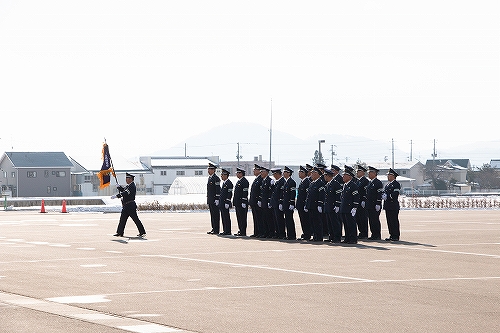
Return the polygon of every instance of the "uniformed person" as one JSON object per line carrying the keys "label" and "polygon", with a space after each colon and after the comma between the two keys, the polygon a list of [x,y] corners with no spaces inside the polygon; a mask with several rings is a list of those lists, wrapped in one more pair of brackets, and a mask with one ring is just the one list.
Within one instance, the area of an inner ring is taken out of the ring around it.
{"label": "uniformed person", "polygon": [[342,185],[337,182],[334,178],[334,173],[332,169],[325,168],[325,179],[327,183],[324,188],[325,197],[324,204],[324,211],[327,218],[329,236],[327,241],[335,243],[339,243],[341,240],[342,231],[341,230],[341,225],[338,213],[341,201],[340,202],[340,197],[342,190]]}
{"label": "uniformed person", "polygon": [[[341,169],[339,166],[332,164],[331,167],[332,172],[333,170],[334,176],[334,180],[335,180],[342,186],[344,183],[342,174],[340,173]],[[339,220],[341,228],[341,233],[342,235],[342,230],[343,222],[340,215],[338,211],[340,209],[338,208],[336,209],[337,213],[337,216]],[[338,198],[338,206],[336,207],[340,207],[340,196],[341,192],[340,191]]]}
{"label": "uniformed person", "polygon": [[356,221],[359,233],[358,239],[368,239],[368,218],[366,208],[365,210],[366,204],[366,188],[369,184],[369,180],[365,176],[367,169],[361,165],[357,165],[356,175],[358,186],[358,190],[360,197],[360,205],[357,210],[356,215]]}
{"label": "uniformed person", "polygon": [[272,184],[271,179],[269,176],[269,169],[262,166],[260,171],[262,179],[259,198],[258,205],[262,210],[262,214],[263,226],[262,232],[259,236],[262,238],[271,238],[275,235],[273,214],[271,205],[270,201],[272,192]]}
{"label": "uniformed person", "polygon": [[379,170],[371,166],[368,166],[368,176],[370,180],[368,185],[366,188],[366,203],[365,207],[367,211],[371,236],[367,239],[372,240],[381,240],[381,231],[380,214],[382,205],[381,200],[383,189],[383,184],[377,177]]}
{"label": "uniformed person", "polygon": [[283,195],[283,191],[285,180],[282,176],[282,172],[281,168],[272,168],[271,171],[274,178],[272,182],[272,191],[271,198],[270,202],[273,213],[274,223],[274,227],[275,233],[273,237],[278,239],[282,239],[286,238],[285,225],[285,218],[281,200]]}
{"label": "uniformed person", "polygon": [[131,217],[135,224],[139,232],[138,237],[142,237],[146,236],[146,232],[144,227],[137,214],[137,206],[135,200],[136,192],[136,188],[134,180],[135,176],[126,172],[126,182],[127,184],[124,188],[120,185],[117,186],[119,193],[111,197],[112,199],[117,198],[121,198],[122,204],[122,209],[116,234],[114,236],[123,237],[126,224],[128,217]]}
{"label": "uniformed person", "polygon": [[211,225],[212,229],[206,234],[219,234],[220,226],[219,198],[220,194],[220,179],[215,172],[217,167],[210,162],[207,170],[209,175],[207,185],[207,205],[208,203],[211,219]]}
{"label": "uniformed person", "polygon": [[345,236],[344,243],[353,244],[357,244],[357,231],[355,217],[357,209],[359,205],[359,196],[358,187],[356,183],[353,179],[355,177],[353,168],[346,165],[343,177],[344,184],[343,185],[343,190],[341,196],[341,204],[339,210],[345,229]]}
{"label": "uniformed person", "polygon": [[234,187],[233,200],[233,205],[235,208],[238,225],[238,231],[234,236],[246,236],[247,223],[248,203],[248,193],[249,183],[245,176],[245,169],[237,168],[236,175],[238,179]]}
{"label": "uniformed person", "polygon": [[222,168],[221,177],[222,182],[220,192],[219,208],[221,213],[223,232],[219,235],[231,235],[231,225],[230,212],[231,202],[233,190],[233,186],[232,181],[228,179],[230,173],[226,170]]}
{"label": "uniformed person", "polygon": [[294,218],[293,219],[295,205],[296,189],[296,182],[291,176],[293,173],[293,171],[285,165],[283,172],[285,183],[283,189],[283,194],[281,202],[282,208],[284,212],[285,216],[286,236],[286,240],[296,240],[296,232]]}
{"label": "uniformed person", "polygon": [[400,206],[398,198],[400,193],[401,185],[395,180],[398,174],[394,169],[390,168],[387,174],[388,182],[385,186],[382,196],[382,198],[384,201],[383,208],[385,211],[389,233],[389,237],[384,240],[388,241],[399,241],[400,237],[400,229],[399,214]]}
{"label": "uniformed person", "polygon": [[309,213],[304,210],[305,206],[305,202],[307,195],[307,191],[311,181],[308,175],[308,171],[306,167],[300,166],[298,175],[301,181],[298,187],[296,205],[298,213],[302,231],[302,236],[297,240],[309,240],[312,234],[312,229],[308,215]]}
{"label": "uniformed person", "polygon": [[262,209],[257,204],[259,200],[260,194],[260,190],[262,181],[261,172],[261,168],[258,164],[254,164],[253,173],[255,177],[252,183],[250,192],[249,203],[252,213],[254,229],[254,233],[249,237],[255,237],[260,236],[263,232]]}
{"label": "uniformed person", "polygon": [[311,182],[307,192],[307,194],[305,206],[305,210],[309,212],[310,223],[313,228],[313,239],[311,240],[318,242],[323,240],[323,225],[321,216],[323,204],[320,197],[320,191],[322,190],[323,184],[320,180],[321,175],[321,171],[318,167],[314,167],[311,172]]}

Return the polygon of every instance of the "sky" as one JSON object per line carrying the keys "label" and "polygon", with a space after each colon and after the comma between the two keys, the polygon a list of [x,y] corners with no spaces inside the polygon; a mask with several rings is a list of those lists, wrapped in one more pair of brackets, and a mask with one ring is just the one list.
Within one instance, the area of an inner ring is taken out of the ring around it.
{"label": "sky", "polygon": [[393,139],[398,147],[408,151],[412,141],[414,153],[432,151],[434,139],[441,148],[482,141],[500,141],[499,129],[500,89],[500,4],[496,1],[420,1],[416,3],[401,1],[279,1],[20,1],[0,0],[0,151],[63,151],[67,154],[99,154],[105,137],[112,152],[128,157],[144,155],[181,144],[191,137],[223,124],[242,121],[264,125],[305,139],[323,133],[359,136],[389,142]]}

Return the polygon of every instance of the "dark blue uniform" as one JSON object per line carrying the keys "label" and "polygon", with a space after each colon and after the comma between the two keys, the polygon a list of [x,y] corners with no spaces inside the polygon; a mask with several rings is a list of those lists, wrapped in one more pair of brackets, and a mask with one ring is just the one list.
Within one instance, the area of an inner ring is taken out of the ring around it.
{"label": "dark blue uniform", "polygon": [[335,179],[333,179],[325,185],[325,190],[324,211],[327,217],[329,237],[329,240],[333,242],[340,242],[342,232],[340,219],[337,212],[335,210],[336,207],[340,207],[341,201],[342,185],[338,183]]}
{"label": "dark blue uniform", "polygon": [[383,190],[383,183],[377,178],[372,179],[366,188],[366,200],[365,209],[367,210],[371,235],[369,239],[376,240],[381,240],[381,230],[380,215],[382,203],[381,204],[382,199],[381,198]]}
{"label": "dark blue uniform", "polygon": [[207,184],[207,203],[209,207],[211,219],[211,223],[212,229],[209,233],[218,234],[220,229],[220,215],[218,205],[216,204],[216,200],[219,200],[220,190],[220,178],[214,173],[213,175],[209,176]]}
{"label": "dark blue uniform", "polygon": [[323,203],[320,196],[320,192],[322,191],[323,183],[320,178],[315,181],[311,182],[307,192],[305,207],[309,211],[310,224],[313,230],[313,241],[323,241],[323,223],[321,215],[317,207],[323,207]]}
{"label": "dark blue uniform", "polygon": [[252,183],[250,193],[249,200],[249,204],[252,210],[252,214],[254,227],[254,232],[252,236],[258,236],[263,233],[262,210],[260,206],[259,208],[257,202],[259,201],[261,184],[262,184],[262,178],[258,174]]}
{"label": "dark blue uniform", "polygon": [[272,237],[275,235],[273,214],[272,209],[270,202],[272,191],[271,177],[267,176],[266,178],[262,179],[260,190],[259,201],[261,204],[263,225],[263,229],[260,235],[262,237]]}
{"label": "dark blue uniform", "polygon": [[279,210],[283,194],[283,190],[285,181],[284,177],[282,177],[278,180],[274,181],[272,185],[272,190],[271,199],[270,203],[273,211],[275,236],[277,238],[282,239],[286,237],[285,228],[285,218],[283,208],[282,206]]}
{"label": "dark blue uniform", "polygon": [[239,179],[234,187],[233,200],[233,204],[235,208],[238,225],[239,231],[237,235],[242,236],[246,236],[247,223],[248,203],[248,190],[249,184],[248,180],[244,177]]}
{"label": "dark blue uniform", "polygon": [[121,198],[122,204],[122,209],[119,222],[117,229],[117,235],[123,236],[126,223],[129,216],[133,220],[137,227],[140,235],[146,234],[145,229],[137,214],[137,206],[135,201],[136,191],[136,187],[134,181],[124,187],[120,186],[118,188],[119,192],[116,196],[117,198]]}
{"label": "dark blue uniform", "polygon": [[297,196],[296,205],[298,213],[301,226],[302,232],[301,238],[304,239],[309,240],[312,234],[312,228],[310,224],[309,216],[308,212],[304,211],[307,194],[308,189],[311,181],[309,177],[305,177],[307,178],[302,179],[299,185],[297,192]]}
{"label": "dark blue uniform", "polygon": [[296,234],[295,223],[293,217],[295,204],[296,190],[296,182],[290,176],[285,182],[283,189],[283,194],[281,202],[283,211],[285,215],[286,237],[289,240],[296,240]]}
{"label": "dark blue uniform", "polygon": [[231,228],[230,211],[233,188],[233,183],[228,179],[224,181],[221,187],[220,192],[219,208],[221,213],[223,230],[223,235],[231,235]]}
{"label": "dark blue uniform", "polygon": [[[368,218],[366,210],[361,204],[357,209],[356,216],[356,221],[359,233],[359,238],[368,238]],[[358,189],[360,197],[360,202],[365,202],[366,206],[366,188],[369,184],[369,180],[363,176],[357,180],[358,185]]]}
{"label": "dark blue uniform", "polygon": [[384,201],[383,209],[385,210],[387,222],[388,227],[390,236],[389,239],[392,240],[399,240],[400,236],[400,231],[399,214],[400,206],[398,198],[400,193],[401,188],[399,183],[395,180],[385,185],[384,191],[386,198]]}
{"label": "dark blue uniform", "polygon": [[357,238],[356,223],[355,218],[352,214],[352,209],[355,208],[357,209],[359,205],[359,196],[358,187],[355,181],[351,180],[343,185],[343,190],[341,196],[341,203],[339,208],[339,212],[343,221],[345,229],[345,238],[344,242],[348,243],[353,244],[357,243]]}

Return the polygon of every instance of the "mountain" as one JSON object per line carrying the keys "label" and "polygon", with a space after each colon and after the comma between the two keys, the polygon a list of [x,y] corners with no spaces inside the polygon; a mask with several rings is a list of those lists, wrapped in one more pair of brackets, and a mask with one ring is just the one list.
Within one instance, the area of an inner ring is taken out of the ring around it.
{"label": "mountain", "polygon": [[[335,164],[342,165],[346,163],[353,164],[358,160],[368,163],[385,161],[384,159],[391,161],[392,155],[391,142],[377,141],[362,137],[331,134],[320,134],[304,139],[299,138],[289,133],[273,130],[271,152],[272,158],[278,166],[311,163],[315,152],[319,147],[319,140],[326,140],[321,145],[321,150],[327,165],[331,164],[332,158]],[[269,129],[261,125],[252,123],[235,122],[218,126],[206,132],[191,137],[185,141],[169,148],[152,153],[152,156],[219,156],[222,161],[237,160],[238,145],[241,160],[253,160],[261,154],[263,160],[269,160],[270,150],[270,136]],[[408,154],[396,148],[394,152],[395,162],[407,161]]]}

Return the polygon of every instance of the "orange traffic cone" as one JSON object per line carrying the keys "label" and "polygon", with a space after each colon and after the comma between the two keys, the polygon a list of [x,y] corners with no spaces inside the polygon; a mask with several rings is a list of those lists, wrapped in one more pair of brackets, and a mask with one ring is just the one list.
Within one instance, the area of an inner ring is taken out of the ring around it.
{"label": "orange traffic cone", "polygon": [[66,201],[67,200],[63,199],[62,204],[62,211],[60,212],[64,213],[67,213],[66,206]]}
{"label": "orange traffic cone", "polygon": [[42,199],[41,205],[41,209],[40,213],[46,213],[45,208],[44,199]]}

